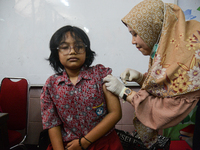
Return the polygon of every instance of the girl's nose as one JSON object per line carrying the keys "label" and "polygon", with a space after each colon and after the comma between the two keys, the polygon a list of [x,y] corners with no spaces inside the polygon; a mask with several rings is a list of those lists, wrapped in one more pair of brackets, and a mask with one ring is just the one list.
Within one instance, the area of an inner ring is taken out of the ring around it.
{"label": "girl's nose", "polygon": [[76,54],[76,52],[73,46],[71,46],[70,49],[70,53],[68,54]]}

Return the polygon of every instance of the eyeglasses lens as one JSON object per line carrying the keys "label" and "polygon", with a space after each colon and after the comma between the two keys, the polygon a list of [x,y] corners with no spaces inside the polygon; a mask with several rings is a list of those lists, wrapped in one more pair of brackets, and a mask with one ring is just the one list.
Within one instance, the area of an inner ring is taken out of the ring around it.
{"label": "eyeglasses lens", "polygon": [[57,49],[64,55],[66,55],[70,53],[72,49],[73,48],[76,53],[79,54],[86,52],[85,51],[85,47],[87,46],[83,43],[75,44],[74,46],[70,46],[69,44],[64,43],[60,45]]}

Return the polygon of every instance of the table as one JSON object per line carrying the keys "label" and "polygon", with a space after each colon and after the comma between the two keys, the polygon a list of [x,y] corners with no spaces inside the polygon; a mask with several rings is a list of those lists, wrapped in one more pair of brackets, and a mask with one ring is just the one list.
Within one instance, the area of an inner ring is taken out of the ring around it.
{"label": "table", "polygon": [[9,150],[9,143],[8,134],[7,127],[8,113],[0,113],[0,149],[3,150]]}

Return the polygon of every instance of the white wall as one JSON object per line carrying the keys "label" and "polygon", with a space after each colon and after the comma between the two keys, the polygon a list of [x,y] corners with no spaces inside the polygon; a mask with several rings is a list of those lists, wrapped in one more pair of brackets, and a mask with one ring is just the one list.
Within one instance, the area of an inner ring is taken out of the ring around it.
{"label": "white wall", "polygon": [[180,8],[185,12],[186,20],[189,20],[194,19],[198,21],[200,21],[200,12],[198,8],[200,7],[200,0],[191,0],[190,2],[187,0],[178,0],[177,3]]}
{"label": "white wall", "polygon": [[[112,68],[113,70],[113,75],[118,76],[128,67],[136,69],[142,72],[146,72],[148,65],[148,57],[144,57],[131,43],[131,37],[126,27],[121,23],[121,19],[130,11],[132,7],[142,0],[125,0],[127,1],[119,0],[0,0],[0,36],[1,34],[0,43],[0,81],[4,76],[26,77],[32,85],[44,84],[47,78],[54,73],[48,62],[44,59],[48,58],[50,52],[48,47],[50,38],[57,29],[67,24],[78,26],[86,31],[91,41],[91,47],[97,54],[94,64],[101,63]],[[164,0],[164,2],[174,2],[174,0]]]}

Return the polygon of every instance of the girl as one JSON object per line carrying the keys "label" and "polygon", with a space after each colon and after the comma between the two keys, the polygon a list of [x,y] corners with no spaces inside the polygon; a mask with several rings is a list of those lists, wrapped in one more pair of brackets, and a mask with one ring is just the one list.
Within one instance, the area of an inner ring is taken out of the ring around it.
{"label": "girl", "polygon": [[106,68],[102,65],[98,65],[90,67],[94,59],[95,53],[90,48],[90,42],[88,37],[82,29],[70,26],[64,26],[55,32],[50,41],[50,47],[51,53],[49,59],[50,65],[52,66],[56,73],[48,78],[43,88],[41,96],[41,109],[43,128],[48,130],[51,142],[47,149],[62,150],[66,149],[69,150],[85,150],[83,149],[96,150],[100,149],[109,150],[121,150],[123,149],[119,139],[114,129],[115,124],[121,119],[122,114],[119,99],[108,91],[103,84],[103,79],[106,75],[111,74],[112,70],[110,68]]}

